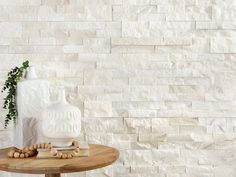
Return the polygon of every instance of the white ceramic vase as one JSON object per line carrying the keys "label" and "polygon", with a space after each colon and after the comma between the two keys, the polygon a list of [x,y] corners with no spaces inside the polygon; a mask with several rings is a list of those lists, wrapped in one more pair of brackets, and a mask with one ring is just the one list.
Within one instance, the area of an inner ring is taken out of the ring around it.
{"label": "white ceramic vase", "polygon": [[46,138],[48,138],[52,145],[61,147],[66,146],[70,146],[72,143],[73,139],[79,136],[81,129],[81,114],[80,110],[76,107],[72,105],[71,105],[66,101],[64,88],[59,91],[58,98],[58,102],[54,104],[53,104],[44,110],[42,114],[42,132]]}
{"label": "white ceramic vase", "polygon": [[41,134],[40,118],[40,114],[44,109],[50,105],[49,100],[49,89],[50,85],[48,81],[43,79],[38,78],[36,74],[34,66],[30,66],[28,70],[26,75],[26,79],[23,80],[17,83],[17,94],[16,98],[18,115],[17,120],[14,131],[14,146],[21,148],[32,145],[33,144],[42,142],[43,138]]}

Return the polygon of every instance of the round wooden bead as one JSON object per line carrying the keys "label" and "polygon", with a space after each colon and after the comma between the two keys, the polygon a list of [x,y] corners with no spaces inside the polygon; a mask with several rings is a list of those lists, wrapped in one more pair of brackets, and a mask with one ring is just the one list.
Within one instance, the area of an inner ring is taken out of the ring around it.
{"label": "round wooden bead", "polygon": [[29,151],[29,148],[27,147],[26,146],[23,150],[23,152],[25,152]]}
{"label": "round wooden bead", "polygon": [[19,152],[15,152],[14,154],[14,158],[19,158],[20,154]]}
{"label": "round wooden bead", "polygon": [[[40,148],[45,149],[51,149],[52,147],[51,143],[43,143],[39,144],[35,144],[28,147],[22,148],[24,149],[19,149],[15,148],[9,151],[7,155],[12,158],[27,158],[36,155],[36,150]],[[58,153],[56,149],[50,151],[52,155],[58,158],[64,158],[62,159],[71,158],[74,156],[74,152],[70,154],[64,154],[60,152]],[[78,147],[79,145],[79,141],[75,141],[72,143]],[[77,148],[77,153],[79,150],[79,148]]]}
{"label": "round wooden bead", "polygon": [[48,144],[48,147],[49,149],[53,147],[52,146],[51,144]]}
{"label": "round wooden bead", "polygon": [[44,149],[45,147],[46,146],[42,143],[41,145],[40,143],[40,148]]}
{"label": "round wooden bead", "polygon": [[30,151],[34,150],[34,145],[31,145],[29,148]]}
{"label": "round wooden bead", "polygon": [[9,157],[13,158],[14,156],[15,151],[14,150],[10,150],[8,153],[8,157]]}
{"label": "round wooden bead", "polygon": [[77,153],[81,150],[78,148],[76,148],[75,151]]}
{"label": "round wooden bead", "polygon": [[68,159],[69,158],[70,158],[74,157],[70,154],[67,154]]}
{"label": "round wooden bead", "polygon": [[65,159],[67,158],[67,154],[62,154],[62,158]]}
{"label": "round wooden bead", "polygon": [[51,149],[50,153],[54,156],[58,155],[57,154],[57,150],[55,149]]}
{"label": "round wooden bead", "polygon": [[31,156],[34,156],[35,152],[36,151],[29,151],[27,152],[31,158]]}
{"label": "round wooden bead", "polygon": [[45,149],[45,145],[47,145],[43,143],[42,145],[41,143],[41,148]]}
{"label": "round wooden bead", "polygon": [[75,156],[79,153],[77,151],[73,151],[72,155]]}
{"label": "round wooden bead", "polygon": [[60,152],[58,152],[57,155],[58,158],[61,158],[63,154]]}
{"label": "round wooden bead", "polygon": [[74,141],[73,144],[75,147],[79,147],[80,143],[79,145],[79,141]]}
{"label": "round wooden bead", "polygon": [[27,153],[25,153],[25,158],[28,158],[29,156],[29,154]]}
{"label": "round wooden bead", "polygon": [[20,158],[25,158],[25,157],[24,153],[21,153],[20,156]]}

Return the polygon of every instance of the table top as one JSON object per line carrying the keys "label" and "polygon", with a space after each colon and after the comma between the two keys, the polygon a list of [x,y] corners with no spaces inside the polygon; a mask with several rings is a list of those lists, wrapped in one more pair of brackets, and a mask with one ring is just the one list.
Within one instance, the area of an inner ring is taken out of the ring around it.
{"label": "table top", "polygon": [[78,157],[70,159],[41,159],[33,157],[24,159],[20,159],[8,158],[7,155],[8,152],[11,148],[0,149],[0,170],[4,171],[21,173],[38,174],[63,173],[78,172],[91,170],[104,167],[111,164],[117,160],[119,156],[119,151],[114,148],[106,146],[92,144],[89,151],[90,155],[87,157]]}

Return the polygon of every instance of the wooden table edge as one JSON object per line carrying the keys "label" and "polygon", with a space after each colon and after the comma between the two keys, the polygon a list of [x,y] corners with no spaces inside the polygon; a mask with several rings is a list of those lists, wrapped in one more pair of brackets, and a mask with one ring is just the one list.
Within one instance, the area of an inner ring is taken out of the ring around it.
{"label": "wooden table edge", "polygon": [[[8,165],[2,164],[0,164],[0,171],[11,172],[16,173],[33,174],[47,174],[64,173],[70,173],[81,172],[93,170],[100,168],[102,168],[112,164],[118,159],[120,154],[118,150],[114,148],[108,146],[100,145],[98,146],[102,146],[112,148],[113,151],[114,149],[114,157],[111,161],[105,162],[99,165],[96,165],[88,167],[82,167],[75,169],[67,168],[66,166],[62,167],[59,168],[59,170],[56,166],[55,169],[51,168],[50,169],[50,170],[46,168],[38,169],[36,170],[38,171],[26,169],[8,168]],[[14,147],[11,147],[2,149],[0,150],[7,150]],[[97,145],[95,144],[90,144],[93,145]],[[60,159],[58,160],[62,160],[64,159]],[[35,158],[34,156],[33,158]]]}

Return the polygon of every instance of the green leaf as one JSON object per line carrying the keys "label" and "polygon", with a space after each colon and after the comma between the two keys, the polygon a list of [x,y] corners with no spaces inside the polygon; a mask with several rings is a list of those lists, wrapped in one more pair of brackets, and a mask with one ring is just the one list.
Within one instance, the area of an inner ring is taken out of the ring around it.
{"label": "green leaf", "polygon": [[16,105],[15,100],[16,93],[17,87],[17,82],[23,78],[25,77],[25,75],[26,71],[29,66],[29,62],[28,60],[24,62],[23,62],[21,67],[16,67],[12,69],[8,72],[7,76],[9,77],[6,80],[2,89],[2,92],[7,92],[7,94],[4,100],[3,108],[8,110],[8,113],[6,114],[5,121],[5,127],[6,129],[9,124],[9,122],[13,120],[14,123],[16,123],[17,113]]}

